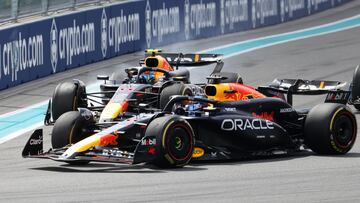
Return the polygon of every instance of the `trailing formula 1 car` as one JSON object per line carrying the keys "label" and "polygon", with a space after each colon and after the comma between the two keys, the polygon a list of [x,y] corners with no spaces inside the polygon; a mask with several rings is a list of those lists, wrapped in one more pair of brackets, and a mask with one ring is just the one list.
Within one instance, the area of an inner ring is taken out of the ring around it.
{"label": "trailing formula 1 car", "polygon": [[214,54],[192,54],[170,53],[162,53],[158,50],[147,50],[145,59],[140,61],[140,66],[114,72],[111,77],[105,76],[98,76],[98,80],[104,80],[104,83],[100,85],[100,91],[87,93],[84,82],[76,80],[59,84],[54,91],[52,99],[50,99],[44,123],[47,125],[52,124],[65,112],[77,110],[79,108],[86,108],[96,113],[96,117],[99,122],[110,122],[124,119],[125,118],[148,110],[159,111],[166,105],[171,95],[200,95],[205,93],[200,86],[190,84],[189,73],[188,69],[177,69],[181,66],[200,66],[212,64],[217,64],[215,70],[221,69],[223,63],[221,59],[222,55]]}
{"label": "trailing formula 1 car", "polygon": [[[303,149],[309,149],[319,154],[332,155],[345,154],[351,149],[355,142],[357,134],[357,124],[355,116],[345,104],[350,101],[355,105],[357,100],[350,98],[358,98],[359,92],[352,92],[358,88],[359,75],[357,67],[350,91],[341,90],[345,83],[330,81],[288,80],[275,80],[270,86],[263,86],[256,89],[244,85],[240,82],[224,84],[220,82],[224,76],[213,74],[209,77],[210,83],[204,86],[208,98],[197,96],[173,96],[161,112],[149,112],[137,114],[122,121],[97,123],[93,120],[93,114],[85,109],[65,113],[56,121],[52,133],[52,143],[53,149],[45,152],[42,146],[43,140],[42,129],[37,130],[32,134],[23,151],[22,155],[26,158],[45,158],[75,164],[85,164],[91,161],[137,164],[142,163],[152,163],[161,167],[180,167],[187,164],[192,160],[224,160],[244,158],[250,156],[267,155],[296,152]],[[308,110],[296,110],[291,104],[292,94],[300,94],[311,95],[328,93],[325,103],[319,104]],[[287,98],[280,97],[287,92]]]}

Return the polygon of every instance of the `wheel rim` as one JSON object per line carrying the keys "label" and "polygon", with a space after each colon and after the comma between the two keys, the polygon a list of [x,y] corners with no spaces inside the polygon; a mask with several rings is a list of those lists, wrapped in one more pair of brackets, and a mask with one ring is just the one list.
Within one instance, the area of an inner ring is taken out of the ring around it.
{"label": "wheel rim", "polygon": [[180,161],[188,159],[188,158],[191,154],[192,144],[193,146],[192,140],[192,136],[189,128],[183,124],[175,124],[172,128],[168,133],[167,136],[167,140],[168,152],[171,157],[175,160]]}
{"label": "wheel rim", "polygon": [[351,118],[349,118],[349,116],[345,114],[343,114],[338,117],[335,122],[332,131],[333,131],[334,141],[341,147],[345,148],[352,144],[354,137],[354,125]]}

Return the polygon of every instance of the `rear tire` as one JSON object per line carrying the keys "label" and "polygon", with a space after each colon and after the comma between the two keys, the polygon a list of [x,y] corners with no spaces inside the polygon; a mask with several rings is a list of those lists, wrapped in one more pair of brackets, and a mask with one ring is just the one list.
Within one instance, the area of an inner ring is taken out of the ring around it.
{"label": "rear tire", "polygon": [[190,87],[182,83],[175,83],[171,85],[166,87],[162,90],[160,94],[159,105],[160,109],[164,109],[164,108],[169,101],[170,101],[170,97],[176,95],[185,95],[192,96],[193,94],[193,93]]}
{"label": "rear tire", "polygon": [[85,99],[85,86],[75,84],[71,82],[64,82],[66,83],[62,83],[58,84],[55,90],[52,99],[52,103],[51,110],[53,120],[57,120],[60,116],[66,112],[71,111],[76,111],[78,107],[86,107],[87,105]]}
{"label": "rear tire", "polygon": [[185,120],[177,116],[165,116],[153,120],[146,129],[145,136],[155,136],[157,145],[156,146],[156,158],[153,163],[155,165],[162,168],[166,168],[183,167],[191,160],[193,152],[194,146],[194,133],[192,128],[189,123]]}
{"label": "rear tire", "polygon": [[[241,75],[239,73],[225,72],[219,72],[221,73],[216,73],[210,76],[216,76],[225,77],[225,79],[223,79],[222,78],[221,83],[236,83],[243,84],[243,81]],[[209,82],[211,84],[213,84],[213,82],[211,78]]]}
{"label": "rear tire", "polygon": [[354,115],[345,105],[340,104],[328,103],[318,105],[311,109],[306,118],[304,129],[305,142],[308,147],[313,151],[319,154],[328,155],[334,155],[345,154],[351,149],[355,142],[357,133],[357,126],[356,119]]}

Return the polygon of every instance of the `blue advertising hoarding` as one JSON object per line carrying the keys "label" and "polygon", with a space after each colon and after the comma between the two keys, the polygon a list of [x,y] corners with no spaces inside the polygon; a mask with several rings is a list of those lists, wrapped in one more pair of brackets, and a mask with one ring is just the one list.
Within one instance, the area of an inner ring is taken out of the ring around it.
{"label": "blue advertising hoarding", "polygon": [[89,10],[76,12],[0,30],[0,90],[15,86],[33,80],[87,64],[125,54],[149,48],[154,48],[168,44],[190,40],[210,37],[273,25],[297,19],[323,11],[343,4],[352,0],[180,0],[176,1],[170,0],[140,0],[121,3]]}

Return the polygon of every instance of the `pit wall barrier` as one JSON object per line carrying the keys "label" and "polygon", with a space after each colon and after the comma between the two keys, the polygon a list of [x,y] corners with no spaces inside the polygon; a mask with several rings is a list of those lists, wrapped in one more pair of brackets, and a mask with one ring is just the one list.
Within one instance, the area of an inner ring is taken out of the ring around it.
{"label": "pit wall barrier", "polygon": [[264,27],[290,21],[321,12],[348,2],[352,0],[175,0],[140,0],[126,2],[98,8],[45,19],[0,30],[0,90],[6,89],[39,78],[124,54],[188,40],[199,39]]}

